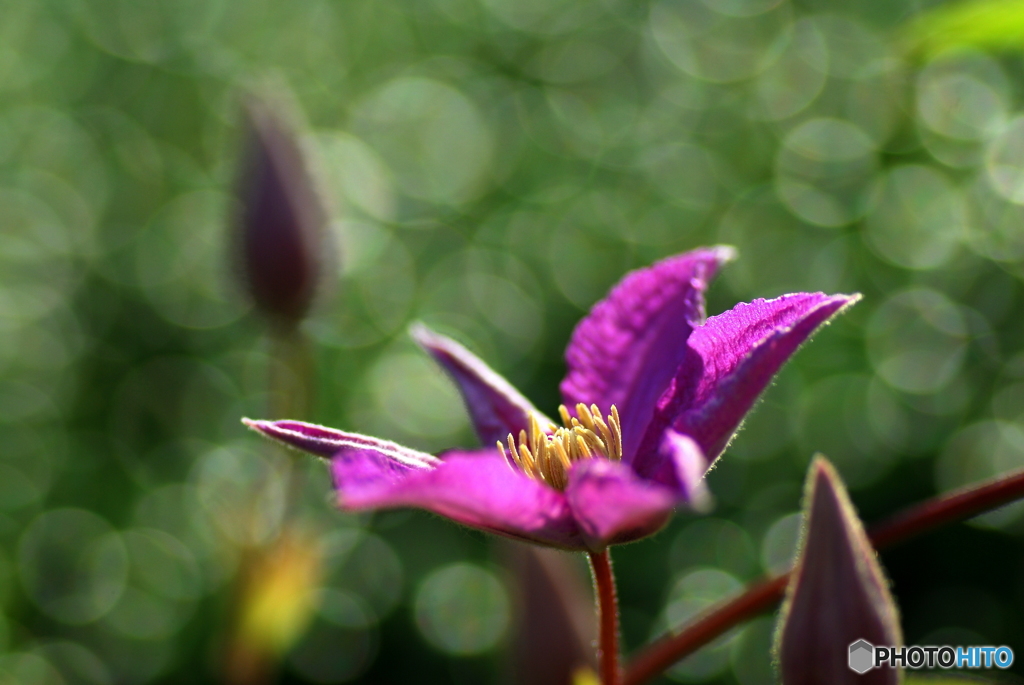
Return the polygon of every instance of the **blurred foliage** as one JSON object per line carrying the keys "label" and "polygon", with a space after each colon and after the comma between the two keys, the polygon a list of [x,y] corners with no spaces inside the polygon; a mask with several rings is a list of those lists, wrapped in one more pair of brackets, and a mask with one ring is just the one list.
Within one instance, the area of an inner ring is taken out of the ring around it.
{"label": "blurred foliage", "polygon": [[991,681],[980,680],[977,678],[930,678],[926,676],[911,676],[904,681],[909,685],[965,685],[968,683],[982,683]]}
{"label": "blurred foliage", "polygon": [[908,47],[930,57],[948,48],[967,46],[997,50],[1016,50],[1024,43],[1024,3],[1013,0],[976,0],[968,2],[952,3],[923,14],[906,31]]}
{"label": "blurred foliage", "polygon": [[[626,645],[631,648],[791,558],[803,471],[816,450],[833,459],[867,522],[936,492],[1024,465],[1024,66],[1016,49],[1020,3],[923,6],[914,0],[557,0],[253,1],[0,0],[0,423],[0,682],[64,685],[220,682],[233,598],[255,550],[274,545],[296,507],[315,533],[320,570],[281,576],[320,578],[312,598],[314,619],[282,664],[282,682],[499,682],[513,596],[493,541],[418,512],[349,517],[332,510],[323,466],[303,460],[304,480],[290,475],[290,459],[245,434],[237,419],[284,405],[266,382],[291,372],[246,301],[228,231],[241,138],[240,92],[269,87],[289,91],[309,121],[302,135],[330,209],[339,276],[303,325],[316,361],[316,399],[308,419],[434,449],[473,443],[457,394],[404,335],[417,317],[465,342],[553,414],[565,343],[576,321],[626,270],[698,245],[725,241],[741,252],[709,292],[711,314],[748,299],[800,290],[863,291],[865,299],[800,352],[766,396],[709,480],[718,508],[707,518],[683,513],[657,538],[616,550]],[[1024,507],[1013,506],[883,554],[910,644],[1007,644],[1024,651]],[[772,618],[763,616],[680,664],[666,677],[683,682],[769,684]],[[908,52],[908,34],[928,49]]]}

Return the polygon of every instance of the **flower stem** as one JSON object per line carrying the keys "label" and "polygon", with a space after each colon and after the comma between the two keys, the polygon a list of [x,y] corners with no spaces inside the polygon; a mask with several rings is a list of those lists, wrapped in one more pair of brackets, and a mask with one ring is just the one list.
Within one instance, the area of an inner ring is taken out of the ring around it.
{"label": "flower stem", "polygon": [[[757,581],[744,593],[713,608],[688,624],[648,646],[627,665],[622,685],[639,685],[658,675],[677,661],[694,652],[735,626],[772,608],[783,598],[789,577],[789,572]],[[888,547],[946,524],[970,518],[1024,497],[1024,469],[977,485],[930,499],[908,508],[869,530],[869,537],[876,548]]]}
{"label": "flower stem", "polygon": [[613,569],[608,548],[599,553],[589,551],[588,555],[595,587],[595,594],[599,628],[598,656],[600,675],[602,685],[621,685],[622,680],[619,661],[619,626],[618,603]]}
{"label": "flower stem", "polygon": [[1024,497],[1024,469],[929,499],[908,508],[871,527],[868,533],[875,548],[888,547],[946,524],[964,520],[995,509]]}

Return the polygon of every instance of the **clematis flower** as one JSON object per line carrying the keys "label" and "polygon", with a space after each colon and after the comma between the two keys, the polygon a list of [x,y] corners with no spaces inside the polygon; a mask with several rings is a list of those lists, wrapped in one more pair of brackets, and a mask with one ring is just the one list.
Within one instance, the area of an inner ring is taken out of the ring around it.
{"label": "clematis flower", "polygon": [[340,506],[347,511],[417,506],[468,526],[552,547],[594,551],[649,535],[661,528],[679,505],[697,506],[706,496],[703,476],[726,447],[748,411],[782,365],[813,332],[860,296],[800,293],[744,304],[705,320],[704,291],[721,266],[735,255],[731,247],[712,247],[674,256],[627,275],[576,327],[566,351],[568,372],[561,384],[560,426],[543,414],[502,377],[457,342],[417,324],[411,335],[449,374],[460,390],[484,449],[453,449],[435,457],[385,440],[295,421],[244,421],[256,431],[298,449],[329,459]]}

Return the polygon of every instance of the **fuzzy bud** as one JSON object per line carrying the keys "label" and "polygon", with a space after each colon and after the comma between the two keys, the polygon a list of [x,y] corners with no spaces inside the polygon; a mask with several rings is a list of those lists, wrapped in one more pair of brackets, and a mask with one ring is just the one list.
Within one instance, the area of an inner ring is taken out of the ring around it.
{"label": "fuzzy bud", "polygon": [[891,685],[900,682],[900,672],[887,666],[867,670],[862,676],[850,668],[850,646],[861,639],[876,646],[902,645],[902,638],[897,611],[882,570],[840,478],[827,460],[818,456],[810,466],[805,493],[804,511],[805,521],[801,549],[788,587],[787,600],[781,615],[776,648],[783,685],[844,685]]}
{"label": "fuzzy bud", "polygon": [[250,100],[245,107],[246,140],[241,162],[238,196],[241,204],[238,226],[241,263],[249,293],[257,308],[277,324],[292,328],[306,315],[323,275],[325,234],[327,213],[321,202],[295,134],[278,113],[262,101]]}

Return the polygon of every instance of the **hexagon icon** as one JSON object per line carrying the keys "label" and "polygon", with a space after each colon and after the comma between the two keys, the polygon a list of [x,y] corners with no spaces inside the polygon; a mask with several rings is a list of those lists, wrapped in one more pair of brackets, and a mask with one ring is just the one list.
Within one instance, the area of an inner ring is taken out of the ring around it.
{"label": "hexagon icon", "polygon": [[874,647],[865,640],[861,639],[849,645],[849,651],[848,664],[850,669],[859,674],[863,674],[873,668],[874,652]]}

